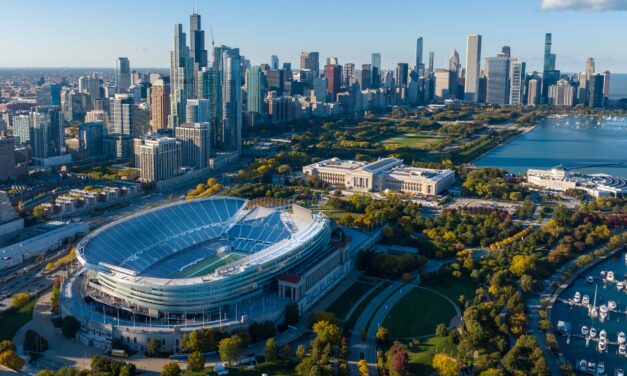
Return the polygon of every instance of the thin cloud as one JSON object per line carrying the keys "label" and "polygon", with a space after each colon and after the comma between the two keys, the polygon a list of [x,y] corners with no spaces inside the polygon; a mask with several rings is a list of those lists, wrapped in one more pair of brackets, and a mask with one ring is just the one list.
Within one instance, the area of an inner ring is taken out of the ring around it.
{"label": "thin cloud", "polygon": [[627,11],[627,0],[541,0],[541,9],[545,11],[574,10],[573,11]]}

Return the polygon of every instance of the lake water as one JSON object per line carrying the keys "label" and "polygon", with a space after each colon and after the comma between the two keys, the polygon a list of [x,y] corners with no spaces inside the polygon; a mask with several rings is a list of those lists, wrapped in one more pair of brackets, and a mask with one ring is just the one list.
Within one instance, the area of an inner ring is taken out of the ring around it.
{"label": "lake water", "polygon": [[475,162],[477,166],[502,168],[512,173],[518,174],[526,172],[530,168],[537,168],[546,169],[563,163],[566,167],[575,168],[594,165],[594,167],[581,169],[580,172],[589,173],[605,173],[617,176],[627,177],[627,164],[607,166],[601,165],[627,162],[627,118],[621,117],[608,118],[587,116],[583,117],[570,116],[558,118],[548,118],[543,120],[531,131],[515,138],[509,142],[495,149]]}
{"label": "lake water", "polygon": [[[627,264],[624,258],[625,253],[619,251],[615,256],[589,270],[586,274],[577,279],[559,297],[551,312],[551,320],[554,328],[557,328],[557,322],[561,320],[571,324],[573,337],[568,345],[565,337],[558,335],[558,341],[565,356],[574,366],[582,359],[595,362],[604,361],[607,375],[615,375],[615,369],[621,368],[627,371],[627,357],[618,354],[617,335],[621,331],[627,333],[627,290],[619,291],[613,283],[604,283],[600,276],[601,271],[614,271],[616,280],[621,281],[627,279]],[[591,306],[593,303],[596,285],[597,291],[597,297],[596,304],[597,308],[602,304],[606,305],[610,301],[617,302],[617,311],[611,311],[608,318],[602,322],[597,318],[593,319],[588,316],[587,310],[584,306],[571,305],[566,302],[574,297],[576,292],[580,292],[581,296],[588,294]],[[593,327],[599,332],[604,329],[607,333],[607,338],[610,342],[606,352],[599,352],[597,348],[598,342],[590,341],[587,348],[585,339],[581,334],[581,328],[585,325],[589,329]],[[587,283],[586,278],[589,274],[595,278],[594,283]]]}

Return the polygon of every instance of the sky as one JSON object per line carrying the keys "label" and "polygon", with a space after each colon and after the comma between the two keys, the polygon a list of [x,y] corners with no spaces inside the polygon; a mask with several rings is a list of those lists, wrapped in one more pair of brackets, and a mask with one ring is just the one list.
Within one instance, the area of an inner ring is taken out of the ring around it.
{"label": "sky", "polygon": [[117,56],[128,56],[132,67],[168,67],[173,40],[173,25],[181,22],[188,31],[189,18],[195,3],[201,16],[207,44],[210,48],[212,27],[216,43],[240,48],[240,52],[255,65],[269,62],[272,54],[278,55],[281,63],[288,62],[298,68],[300,51],[319,51],[322,66],[327,56],[339,57],[340,64],[351,62],[357,64],[370,63],[370,53],[381,52],[383,68],[392,68],[399,62],[415,63],[415,38],[423,36],[425,61],[429,51],[435,51],[435,67],[445,67],[453,49],[457,49],[465,66],[466,34],[478,33],[483,37],[482,58],[497,55],[503,45],[511,45],[512,56],[527,61],[528,71],[541,70],[545,32],[553,33],[553,52],[557,54],[557,68],[565,72],[583,72],[588,55],[595,57],[597,70],[627,73],[627,50],[624,37],[627,32],[627,0],[319,0],[310,2],[267,0],[26,0],[2,0],[0,30],[0,67],[113,67]]}

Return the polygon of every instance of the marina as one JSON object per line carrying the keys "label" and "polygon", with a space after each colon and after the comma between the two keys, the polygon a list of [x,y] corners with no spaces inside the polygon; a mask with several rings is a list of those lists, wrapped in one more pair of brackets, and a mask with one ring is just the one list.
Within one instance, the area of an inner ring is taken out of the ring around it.
{"label": "marina", "polygon": [[627,368],[627,254],[619,253],[589,270],[578,278],[558,296],[551,311],[551,320],[554,328],[557,328],[557,339],[566,359],[581,373],[595,375],[618,375]]}

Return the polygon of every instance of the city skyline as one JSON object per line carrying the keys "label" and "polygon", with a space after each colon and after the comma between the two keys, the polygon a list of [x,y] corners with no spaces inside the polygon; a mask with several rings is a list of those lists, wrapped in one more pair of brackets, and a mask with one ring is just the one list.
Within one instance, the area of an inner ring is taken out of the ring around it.
{"label": "city skyline", "polygon": [[[511,29],[511,20],[501,16],[504,9],[495,9],[496,1],[489,0],[479,10],[460,1],[450,0],[442,4],[412,4],[404,0],[399,4],[408,10],[394,17],[387,17],[367,6],[357,8],[349,4],[333,4],[333,12],[295,13],[296,4],[281,4],[282,12],[272,12],[280,2],[255,3],[246,1],[243,11],[241,4],[199,1],[195,9],[203,18],[205,49],[210,50],[213,29],[216,45],[225,44],[239,47],[242,54],[254,64],[270,63],[271,55],[277,55],[281,63],[290,62],[297,68],[300,51],[319,51],[321,61],[330,56],[338,56],[341,64],[349,62],[359,65],[368,62],[372,53],[382,53],[382,69],[393,69],[399,61],[414,65],[416,38],[424,38],[423,57],[435,51],[435,68],[446,67],[448,58],[454,49],[465,57],[467,34],[482,34],[482,58],[496,55],[504,44],[512,46],[512,56],[528,62],[528,71],[542,71],[544,33],[553,33],[553,51],[557,56],[556,66],[563,72],[584,72],[587,58],[594,55],[597,66],[618,73],[627,72],[627,52],[612,47],[622,42],[616,28],[625,14],[616,11],[627,9],[625,1],[593,0],[539,0],[507,5],[507,12],[516,15],[520,28]],[[97,19],[92,15],[107,11],[107,7],[90,3],[85,4],[74,1],[55,3],[35,1],[38,11],[31,21],[47,33],[21,33],[3,42],[10,53],[0,55],[0,67],[112,67],[118,56],[128,56],[132,68],[147,67],[168,68],[172,25],[183,21],[183,31],[189,30],[189,17],[195,4],[191,0],[188,4],[140,1],[122,5],[128,10],[120,13],[114,27],[108,18]],[[18,2],[10,1],[3,6],[7,16],[0,29],[6,36],[20,29],[20,12],[30,11]],[[307,33],[303,25],[315,26],[316,22],[331,23],[334,27],[319,33]],[[73,22],[50,22],[69,17]],[[490,19],[477,25],[477,19]],[[441,22],[443,17],[448,17],[448,22]],[[257,18],[262,18],[266,21],[260,24]],[[285,33],[286,28],[297,32]]]}

